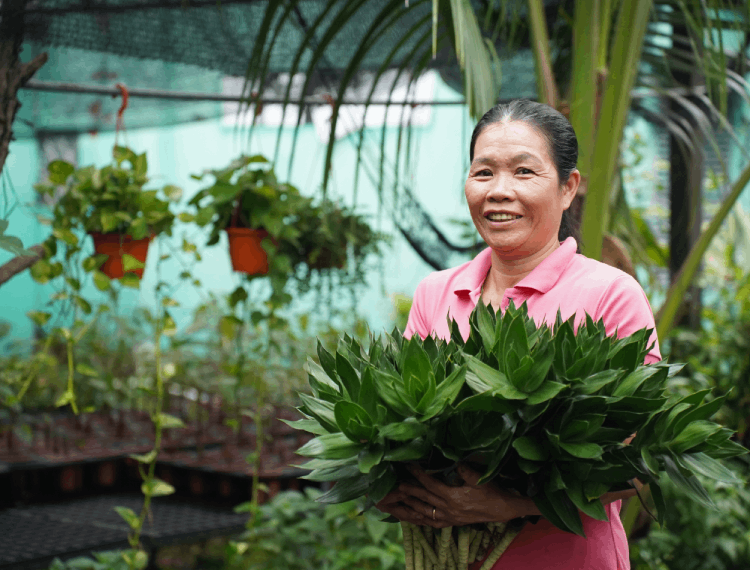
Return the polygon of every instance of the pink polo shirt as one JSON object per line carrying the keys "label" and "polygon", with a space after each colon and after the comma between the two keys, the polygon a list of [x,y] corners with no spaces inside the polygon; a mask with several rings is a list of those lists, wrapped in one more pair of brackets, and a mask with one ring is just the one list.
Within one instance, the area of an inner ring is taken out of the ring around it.
{"label": "pink polo shirt", "polygon": [[[607,333],[623,337],[645,327],[655,328],[653,313],[644,291],[635,279],[618,269],[576,253],[577,243],[571,236],[517,284],[505,291],[500,310],[506,309],[511,298],[517,307],[526,300],[529,314],[537,323],[554,324],[558,308],[564,320],[575,314],[576,326],[584,320],[586,312],[596,321],[603,319]],[[491,570],[515,570],[521,568],[543,568],[547,570],[630,570],[627,539],[619,515],[621,500],[605,506],[610,522],[602,522],[581,514],[587,539],[559,530],[544,518],[534,525],[527,525]],[[429,274],[417,287],[404,336],[411,337],[416,331],[423,339],[432,333],[443,339],[450,339],[447,317],[449,313],[457,322],[465,339],[469,333],[469,316],[480,297],[482,285],[491,267],[491,249],[487,248],[470,261],[458,267]],[[655,344],[644,361],[651,364],[662,359],[655,330],[650,339]]]}

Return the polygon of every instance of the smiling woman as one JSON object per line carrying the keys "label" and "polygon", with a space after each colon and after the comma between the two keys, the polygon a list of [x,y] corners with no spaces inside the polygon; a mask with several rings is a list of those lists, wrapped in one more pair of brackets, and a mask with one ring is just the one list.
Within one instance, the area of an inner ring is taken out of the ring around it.
{"label": "smiling woman", "polygon": [[[469,315],[480,300],[503,312],[513,300],[516,307],[526,302],[529,315],[539,324],[553,325],[559,309],[564,321],[574,315],[576,330],[588,313],[595,321],[603,320],[608,335],[627,336],[642,328],[655,328],[653,314],[645,294],[636,280],[618,269],[580,255],[565,214],[577,191],[581,176],[576,167],[578,152],[576,136],[569,122],[555,110],[543,104],[522,100],[496,106],[485,114],[473,132],[470,149],[471,167],[464,187],[473,222],[488,247],[473,260],[456,268],[430,274],[417,287],[404,336],[431,335],[450,340],[447,316],[454,318],[465,340],[469,334]],[[545,519],[525,527],[495,564],[491,569],[552,568],[571,570],[624,570],[629,568],[627,540],[619,518],[620,500],[634,491],[603,495],[608,521],[597,520],[581,514],[587,539],[561,531]],[[376,505],[405,522],[442,528],[480,523],[506,523],[516,518],[540,515],[532,500],[503,491],[492,482],[477,486],[478,474],[462,466],[463,487],[451,488],[422,472],[413,473],[420,484],[404,484]],[[649,364],[661,359],[655,332],[648,342],[653,345],[645,360]]]}

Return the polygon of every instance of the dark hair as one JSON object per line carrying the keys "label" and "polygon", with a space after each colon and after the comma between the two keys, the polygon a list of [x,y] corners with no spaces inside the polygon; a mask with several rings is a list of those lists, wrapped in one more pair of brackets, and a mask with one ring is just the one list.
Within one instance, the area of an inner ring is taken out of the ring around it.
{"label": "dark hair", "polygon": [[[548,150],[556,169],[560,186],[565,184],[576,167],[578,155],[578,143],[574,129],[564,115],[548,105],[524,99],[518,99],[505,103],[497,104],[484,114],[473,130],[470,145],[470,161],[473,161],[474,151],[476,140],[485,128],[493,124],[502,122],[523,121],[540,133],[548,143]],[[580,248],[580,239],[569,209],[563,212],[558,237],[558,241],[563,241],[569,237],[574,237]]]}

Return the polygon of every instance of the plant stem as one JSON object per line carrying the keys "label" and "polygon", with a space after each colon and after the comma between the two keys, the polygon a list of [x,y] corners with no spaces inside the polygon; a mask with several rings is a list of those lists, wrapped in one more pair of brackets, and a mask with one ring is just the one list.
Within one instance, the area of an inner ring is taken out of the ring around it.
{"label": "plant stem", "polygon": [[413,544],[412,529],[410,523],[401,521],[401,525],[403,534],[403,542],[405,554],[405,570],[414,570],[414,559]]}
{"label": "plant stem", "polygon": [[[161,418],[164,396],[164,388],[161,363],[162,355],[161,349],[162,327],[163,322],[160,314],[156,321],[155,330],[155,349],[156,383],[157,399],[153,417],[155,429],[155,437],[153,450],[155,453],[149,464],[147,474],[144,478],[142,489],[144,496],[144,502],[138,519],[138,523],[134,530],[133,534],[129,539],[130,545],[134,550],[138,548],[144,522],[149,512],[153,491],[152,483],[154,479],[156,463],[161,445],[162,431],[162,423]],[[135,551],[128,559],[129,570],[137,570]]]}
{"label": "plant stem", "polygon": [[75,340],[71,337],[66,340],[68,371],[67,392],[71,395],[70,404],[75,414],[78,414],[78,410],[74,395],[74,375],[75,371],[74,366],[74,348]]}
{"label": "plant stem", "polygon": [[510,526],[505,532],[501,539],[490,554],[481,567],[480,570],[490,570],[510,545],[515,538],[522,530],[526,523],[525,521],[515,526]]}
{"label": "plant stem", "polygon": [[432,565],[438,565],[438,558],[434,550],[425,537],[423,532],[420,527],[415,525],[412,530],[414,537],[414,542],[420,544],[422,549]]}
{"label": "plant stem", "polygon": [[[39,365],[38,358],[30,368],[27,378],[17,396],[17,400],[21,401],[26,392],[29,388]],[[51,334],[47,336],[41,355],[42,357],[46,356],[50,348],[52,339],[52,335]]]}

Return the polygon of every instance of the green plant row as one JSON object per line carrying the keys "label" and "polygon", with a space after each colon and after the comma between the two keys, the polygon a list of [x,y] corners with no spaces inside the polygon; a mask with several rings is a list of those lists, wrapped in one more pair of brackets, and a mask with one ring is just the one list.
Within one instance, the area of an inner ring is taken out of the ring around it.
{"label": "green plant row", "polygon": [[[595,322],[588,316],[576,331],[573,317],[564,322],[558,312],[554,326],[536,325],[524,306],[511,306],[501,315],[480,303],[470,317],[470,336],[464,341],[455,322],[451,322],[451,340],[405,338],[396,330],[372,339],[368,349],[345,335],[334,354],[318,346],[319,365],[310,359],[307,366],[312,396],[301,394],[303,419],[289,424],[317,436],[297,451],[311,460],[302,466],[312,471],[306,478],[317,481],[338,481],[320,500],[335,503],[366,495],[371,506],[409,477],[404,464],[412,461],[449,484],[461,484],[455,470],[460,461],[483,473],[480,482],[490,482],[533,499],[540,512],[558,528],[584,536],[580,512],[603,522],[607,517],[601,498],[605,493],[633,488],[633,478],[649,483],[661,522],[667,509],[658,484],[666,477],[695,500],[711,503],[696,474],[736,484],[737,478],[719,460],[747,452],[731,439],[734,432],[710,421],[726,397],[708,398],[709,390],[672,398],[665,393],[667,379],[677,374],[683,366],[662,362],[644,366],[651,330],[643,329],[626,338],[607,337],[603,321]],[[458,529],[460,568],[466,568],[466,542],[477,560],[492,552],[488,539],[472,537],[469,529]],[[520,521],[512,521],[502,529],[493,524],[482,529],[503,549],[520,529]],[[446,550],[452,551],[450,531],[446,531],[433,553],[442,569]],[[417,540],[424,550],[430,547],[428,541]],[[500,556],[497,548],[487,561]]]}

